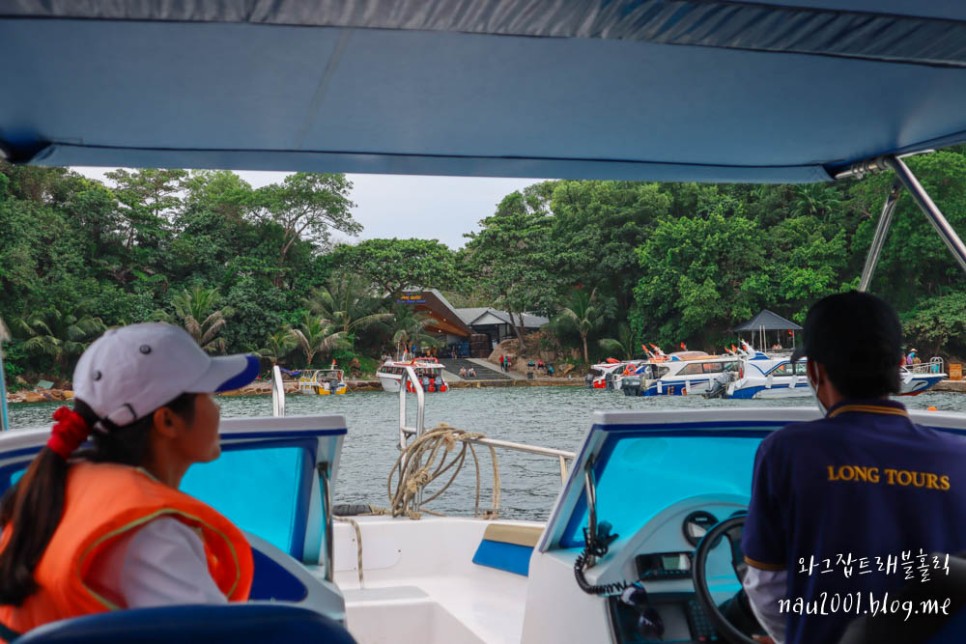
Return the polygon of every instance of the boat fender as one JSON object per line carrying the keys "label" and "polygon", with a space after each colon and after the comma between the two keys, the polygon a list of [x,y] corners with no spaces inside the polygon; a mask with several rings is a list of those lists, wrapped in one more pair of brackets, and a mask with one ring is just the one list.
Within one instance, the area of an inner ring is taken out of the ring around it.
{"label": "boat fender", "polygon": [[416,392],[413,384],[412,381],[407,381],[406,388],[408,392],[412,393]]}
{"label": "boat fender", "polygon": [[448,389],[448,385],[444,384],[440,386],[440,392],[446,392]]}

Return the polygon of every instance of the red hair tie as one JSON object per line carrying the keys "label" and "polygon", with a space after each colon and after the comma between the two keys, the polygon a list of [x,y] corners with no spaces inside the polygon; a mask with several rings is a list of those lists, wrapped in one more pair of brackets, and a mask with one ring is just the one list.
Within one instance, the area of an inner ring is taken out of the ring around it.
{"label": "red hair tie", "polygon": [[55,410],[52,417],[57,422],[53,425],[51,437],[47,441],[46,446],[65,460],[85,441],[91,431],[88,424],[80,414],[66,406],[62,406]]}

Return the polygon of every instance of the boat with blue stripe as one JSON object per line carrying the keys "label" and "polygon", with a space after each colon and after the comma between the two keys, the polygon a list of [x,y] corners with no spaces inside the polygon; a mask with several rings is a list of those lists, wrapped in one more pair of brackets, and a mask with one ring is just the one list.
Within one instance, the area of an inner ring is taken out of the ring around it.
{"label": "boat with blue stripe", "polygon": [[712,355],[699,351],[681,351],[662,356],[662,360],[652,360],[638,368],[636,373],[622,377],[621,388],[625,395],[634,396],[675,396],[702,395],[710,391],[717,381],[717,377],[739,371],[740,357],[729,355]]}
{"label": "boat with blue stripe", "polygon": [[[748,347],[743,353],[738,373],[730,372],[719,376],[709,392],[709,397],[719,394],[726,398],[741,399],[762,399],[800,397],[808,397],[813,394],[806,374],[807,358],[793,363],[789,357],[772,357]],[[930,389],[947,377],[944,372],[942,359],[937,357],[924,364],[903,366],[900,371],[900,395],[918,395]]]}

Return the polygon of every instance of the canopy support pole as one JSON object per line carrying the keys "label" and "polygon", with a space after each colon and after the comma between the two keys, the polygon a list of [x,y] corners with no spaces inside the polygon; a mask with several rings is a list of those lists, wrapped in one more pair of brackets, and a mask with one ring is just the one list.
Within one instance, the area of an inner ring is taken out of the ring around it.
{"label": "canopy support pole", "polygon": [[3,361],[3,351],[2,346],[5,341],[10,339],[9,333],[3,321],[0,319],[0,431],[6,431],[10,430],[7,402],[7,392],[5,382],[5,371]]}
{"label": "canopy support pole", "polygon": [[868,290],[882,249],[889,229],[891,225],[892,217],[899,198],[902,186],[901,181],[897,179],[893,184],[882,210],[872,242],[863,269],[858,290],[864,292]]}
{"label": "canopy support pole", "polygon": [[909,191],[915,201],[961,266],[966,272],[966,246],[914,175],[900,158],[893,156],[885,157],[885,164],[894,170],[898,178]]}

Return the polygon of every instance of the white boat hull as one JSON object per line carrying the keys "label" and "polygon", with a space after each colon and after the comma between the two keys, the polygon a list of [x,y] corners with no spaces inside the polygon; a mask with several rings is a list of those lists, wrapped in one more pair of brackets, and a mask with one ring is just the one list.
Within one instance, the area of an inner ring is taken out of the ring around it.
{"label": "white boat hull", "polygon": [[386,374],[381,373],[377,374],[384,391],[394,393],[398,393],[400,389],[401,376],[393,374]]}

